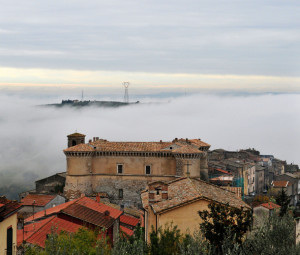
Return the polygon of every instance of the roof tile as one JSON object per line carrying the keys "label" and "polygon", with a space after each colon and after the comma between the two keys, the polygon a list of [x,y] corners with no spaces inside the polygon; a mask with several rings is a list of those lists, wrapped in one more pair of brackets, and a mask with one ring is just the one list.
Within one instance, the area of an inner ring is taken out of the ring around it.
{"label": "roof tile", "polygon": [[36,206],[44,206],[46,205],[56,197],[56,195],[52,195],[36,194],[28,194],[26,197],[21,200],[22,205],[24,205],[28,206],[28,205],[32,206],[34,204]]}

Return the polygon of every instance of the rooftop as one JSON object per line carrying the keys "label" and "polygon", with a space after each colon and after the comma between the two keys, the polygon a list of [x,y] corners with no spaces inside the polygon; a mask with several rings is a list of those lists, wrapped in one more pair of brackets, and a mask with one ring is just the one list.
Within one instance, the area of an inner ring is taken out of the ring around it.
{"label": "rooftop", "polygon": [[85,137],[85,135],[77,132],[74,133],[67,136],[68,137]]}
{"label": "rooftop", "polygon": [[86,197],[82,197],[54,207],[47,209],[43,211],[38,212],[29,218],[25,219],[25,222],[28,222],[45,217],[58,214],[59,213],[64,213],[69,215],[73,214],[76,219],[81,217],[78,212],[83,210],[83,206],[90,213],[91,218],[86,218],[86,215],[82,215],[82,219],[90,223],[94,224],[94,217],[99,216],[99,217],[107,211],[108,211],[111,218],[116,219],[123,213],[119,210],[105,204],[96,202],[95,200]]}
{"label": "rooftop", "polygon": [[[45,242],[47,238],[47,235],[52,233],[54,230],[56,233],[60,233],[62,231],[71,232],[69,233],[77,232],[79,228],[83,228],[83,226],[79,224],[54,216],[53,216],[36,223],[32,223],[28,225],[25,225],[24,240],[25,238],[26,242],[32,244],[37,245],[43,248],[45,248]],[[18,230],[17,233],[17,244],[21,244],[23,240],[23,235],[22,230]]]}
{"label": "rooftop", "polygon": [[270,210],[275,209],[277,209],[281,207],[281,206],[278,205],[274,203],[270,202],[266,203],[264,203],[260,205],[258,205],[266,208]]}
{"label": "rooftop", "polygon": [[171,142],[161,142],[163,141],[157,142],[111,142],[103,139],[99,139],[95,141],[85,144],[81,144],[65,149],[64,152],[89,152],[93,151],[110,152],[161,152],[184,153],[188,153],[193,154],[200,153],[204,150],[209,150],[210,145],[198,139],[175,139]]}
{"label": "rooftop", "polygon": [[129,225],[134,227],[138,224],[140,220],[134,217],[127,215],[121,215],[120,219],[120,223],[125,223],[123,224]]}
{"label": "rooftop", "polygon": [[[168,182],[168,199],[164,200],[151,204],[152,208],[155,213],[159,213],[165,210],[171,209],[171,208],[183,205],[183,204],[201,199],[205,199],[213,201],[224,204],[228,204],[233,207],[240,208],[245,208],[250,209],[250,206],[244,202],[234,193],[218,186],[202,181],[198,179],[190,178],[180,178],[173,181]],[[141,195],[142,197],[143,207],[146,208],[149,206],[148,193],[149,192],[145,191]]]}
{"label": "rooftop", "polygon": [[5,196],[1,196],[3,197],[0,197],[0,222],[2,221],[11,215],[17,212],[18,210],[22,205],[16,201],[8,200]]}
{"label": "rooftop", "polygon": [[46,205],[56,197],[56,195],[52,195],[34,194],[28,194],[26,197],[21,200],[22,205],[27,206],[40,206],[42,207]]}
{"label": "rooftop", "polygon": [[271,185],[275,188],[285,188],[289,185],[289,181],[272,181]]}

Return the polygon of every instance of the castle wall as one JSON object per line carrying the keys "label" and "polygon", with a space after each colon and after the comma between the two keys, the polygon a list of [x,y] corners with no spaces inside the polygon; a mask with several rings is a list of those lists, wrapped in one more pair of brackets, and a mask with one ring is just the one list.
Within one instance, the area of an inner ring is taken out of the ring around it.
{"label": "castle wall", "polygon": [[94,157],[92,161],[92,172],[98,174],[98,173],[105,174],[110,174],[114,175],[117,174],[117,164],[123,164],[123,174],[140,175],[145,175],[145,169],[146,165],[151,165],[151,175],[176,175],[176,163],[175,158],[171,157],[148,157],[112,156],[106,157],[102,156],[100,157]]}
{"label": "castle wall", "polygon": [[64,194],[68,199],[72,199],[77,198],[81,196],[81,194],[91,194],[93,193],[92,188],[92,177],[91,175],[81,176],[77,176],[67,175],[66,180],[66,182],[64,190]]}
{"label": "castle wall", "polygon": [[[145,189],[149,182],[161,180],[166,181],[172,180],[177,177],[186,176],[188,162],[189,166],[190,177],[199,177],[202,170],[201,166],[207,166],[205,159],[193,158],[158,157],[123,156],[71,156],[67,158],[67,172],[66,183],[64,191],[67,198],[78,198],[83,192],[87,195],[98,192],[106,192],[109,198],[112,203],[121,204],[125,206],[141,206],[140,191]],[[151,165],[151,174],[146,176],[145,169],[146,165]],[[123,172],[119,175],[117,168],[118,163],[123,165]]]}
{"label": "castle wall", "polygon": [[[94,192],[106,192],[109,197],[111,202],[116,204],[123,205],[126,207],[130,206],[141,207],[141,201],[140,192],[146,188],[148,183],[151,182],[160,180],[164,181],[168,181],[174,179],[174,177],[162,176],[133,176],[117,175],[119,176],[111,175],[98,175],[94,176],[93,175],[92,188]],[[122,190],[123,197],[119,197],[119,190]]]}
{"label": "castle wall", "polygon": [[87,175],[91,173],[92,171],[92,157],[67,157],[67,175]]}

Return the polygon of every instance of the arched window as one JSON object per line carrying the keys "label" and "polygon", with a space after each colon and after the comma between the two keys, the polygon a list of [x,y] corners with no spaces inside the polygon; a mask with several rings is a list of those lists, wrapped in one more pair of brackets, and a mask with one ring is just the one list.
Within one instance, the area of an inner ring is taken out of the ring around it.
{"label": "arched window", "polygon": [[76,141],[74,140],[72,140],[72,146],[75,146],[76,145]]}

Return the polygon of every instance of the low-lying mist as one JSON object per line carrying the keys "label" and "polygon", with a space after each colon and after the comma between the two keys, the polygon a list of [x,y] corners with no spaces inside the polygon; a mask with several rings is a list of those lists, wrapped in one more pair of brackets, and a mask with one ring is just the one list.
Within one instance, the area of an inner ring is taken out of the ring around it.
{"label": "low-lying mist", "polygon": [[36,99],[28,99],[13,95],[1,95],[0,100],[0,193],[16,199],[18,193],[34,187],[34,181],[55,173],[65,171],[65,158],[63,151],[67,144],[67,135],[76,131],[87,135],[86,141],[94,136],[113,141],[148,141],[171,140],[175,138],[200,138],[212,145],[211,149],[222,148],[229,150],[236,150],[244,148],[256,148],[263,154],[271,154],[280,159],[286,160],[290,163],[300,163],[300,134],[300,95],[283,95],[233,96],[194,95],[172,99],[163,99],[161,102],[142,104],[119,108],[86,108],[82,109],[37,107],[36,105],[50,102]]}

